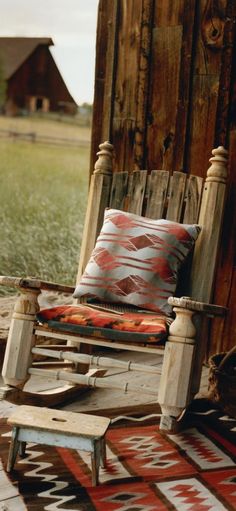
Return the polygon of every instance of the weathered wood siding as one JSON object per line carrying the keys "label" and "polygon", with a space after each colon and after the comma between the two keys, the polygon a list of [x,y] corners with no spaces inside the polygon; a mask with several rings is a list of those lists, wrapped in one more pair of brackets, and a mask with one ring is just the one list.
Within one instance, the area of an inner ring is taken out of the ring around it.
{"label": "weathered wood siding", "polygon": [[94,114],[91,161],[92,168],[98,144],[106,138],[115,145],[115,170],[148,169],[183,170],[187,173],[204,176],[208,167],[208,160],[213,147],[222,144],[229,148],[230,156],[228,193],[215,290],[213,299],[216,303],[229,306],[230,310],[226,320],[219,319],[210,336],[210,352],[227,349],[235,343],[236,317],[236,249],[235,242],[236,210],[235,206],[236,192],[236,57],[235,25],[236,11],[236,0],[176,0],[174,7],[172,0],[117,0],[112,2],[100,0],[98,22]]}

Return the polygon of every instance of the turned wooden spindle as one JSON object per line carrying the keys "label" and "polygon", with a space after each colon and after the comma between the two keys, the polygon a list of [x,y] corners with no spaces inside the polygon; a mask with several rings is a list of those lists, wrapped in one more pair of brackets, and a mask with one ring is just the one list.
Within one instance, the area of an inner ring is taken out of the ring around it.
{"label": "turned wooden spindle", "polygon": [[99,145],[99,150],[97,153],[98,158],[95,163],[94,168],[94,173],[104,174],[111,175],[112,173],[112,169],[113,149],[113,145],[111,144],[107,141],[105,141],[105,142]]}
{"label": "turned wooden spindle", "polygon": [[103,222],[104,212],[105,208],[109,206],[109,202],[112,176],[113,145],[108,142],[105,142],[99,145],[100,150],[97,154],[98,158],[95,164],[94,172],[91,178],[91,182],[90,186],[87,211],[85,221],[81,247],[79,267],[77,277],[77,282],[79,282],[80,278],[84,271],[89,258],[94,247],[95,243]]}
{"label": "turned wooden spindle", "polygon": [[227,177],[228,152],[223,146],[219,146],[218,148],[212,150],[213,155],[210,159],[211,165],[207,171],[207,175],[206,182],[210,182],[211,181],[213,182],[226,183]]}

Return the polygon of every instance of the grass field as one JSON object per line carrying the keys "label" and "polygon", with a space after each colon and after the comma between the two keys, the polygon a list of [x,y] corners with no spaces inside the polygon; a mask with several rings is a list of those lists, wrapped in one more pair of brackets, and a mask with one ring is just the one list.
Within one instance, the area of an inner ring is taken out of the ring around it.
{"label": "grass field", "polygon": [[[0,150],[1,154],[0,167],[0,274],[5,275],[11,275],[20,276],[31,275],[54,281],[73,284],[75,279],[87,197],[89,158],[89,146],[73,147],[57,147],[18,141],[14,142],[4,139],[0,139]],[[43,124],[51,135],[55,132],[51,122]],[[0,288],[0,294],[10,292],[4,288]],[[87,138],[89,141],[89,131],[87,127]]]}

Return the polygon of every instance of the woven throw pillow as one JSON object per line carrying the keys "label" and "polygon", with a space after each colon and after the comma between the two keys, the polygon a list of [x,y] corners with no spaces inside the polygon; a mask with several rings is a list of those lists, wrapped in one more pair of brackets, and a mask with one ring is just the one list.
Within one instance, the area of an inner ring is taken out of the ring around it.
{"label": "woven throw pillow", "polygon": [[135,305],[139,308],[170,314],[172,309],[167,302],[168,297],[173,295],[177,286],[178,271],[192,248],[201,228],[196,225],[181,224],[162,219],[155,220],[113,209],[106,209],[103,225],[90,259],[81,280],[74,293],[74,297],[95,298],[104,302],[123,302]]}

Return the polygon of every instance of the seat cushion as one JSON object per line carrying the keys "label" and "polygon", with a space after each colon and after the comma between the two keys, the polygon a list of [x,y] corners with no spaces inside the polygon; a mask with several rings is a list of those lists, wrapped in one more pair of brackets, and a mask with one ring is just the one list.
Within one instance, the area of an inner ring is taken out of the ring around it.
{"label": "seat cushion", "polygon": [[75,306],[70,305],[58,306],[42,310],[38,313],[37,318],[41,323],[46,324],[50,327],[69,332],[74,333],[119,341],[149,343],[156,343],[161,341],[166,338],[170,321],[168,317],[144,311],[127,311],[123,312],[111,309],[101,310],[99,306],[79,304]]}
{"label": "seat cushion", "polygon": [[155,311],[166,314],[171,314],[172,309],[167,300],[169,296],[173,296],[177,283],[179,270],[192,248],[200,230],[199,226],[195,225],[181,224],[165,220],[155,220],[113,209],[106,209],[102,229],[84,273],[73,295],[77,298],[83,297],[87,299],[91,297],[104,302],[121,302],[135,305],[140,308]]}

